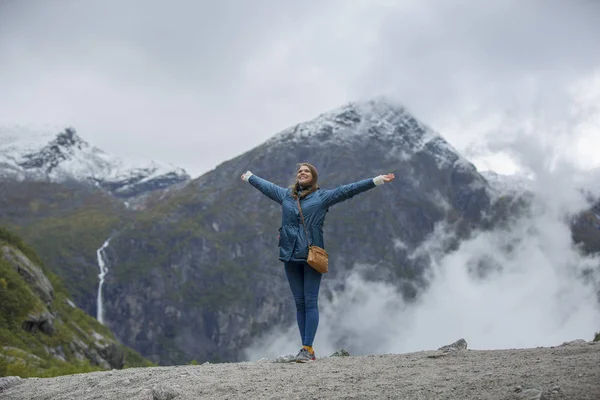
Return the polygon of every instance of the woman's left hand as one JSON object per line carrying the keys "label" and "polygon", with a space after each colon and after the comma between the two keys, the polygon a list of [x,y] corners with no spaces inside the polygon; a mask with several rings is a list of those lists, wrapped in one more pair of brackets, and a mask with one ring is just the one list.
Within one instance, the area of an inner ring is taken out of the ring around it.
{"label": "woman's left hand", "polygon": [[383,181],[387,183],[393,181],[395,179],[395,175],[392,173],[390,173],[386,175],[383,175]]}

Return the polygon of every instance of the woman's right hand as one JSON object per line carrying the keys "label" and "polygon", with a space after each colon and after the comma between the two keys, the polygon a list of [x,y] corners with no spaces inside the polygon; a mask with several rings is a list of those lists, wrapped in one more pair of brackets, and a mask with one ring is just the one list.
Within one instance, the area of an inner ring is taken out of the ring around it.
{"label": "woman's right hand", "polygon": [[247,171],[247,172],[241,175],[241,179],[244,181],[248,182],[249,179],[252,174],[250,171]]}

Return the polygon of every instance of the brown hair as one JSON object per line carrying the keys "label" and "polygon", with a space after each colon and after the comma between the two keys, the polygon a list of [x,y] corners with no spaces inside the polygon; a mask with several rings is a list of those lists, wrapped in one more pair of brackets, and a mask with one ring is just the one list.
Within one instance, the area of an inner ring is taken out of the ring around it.
{"label": "brown hair", "polygon": [[[302,166],[306,166],[310,170],[312,177],[311,186],[300,195],[300,199],[316,191],[318,188],[317,181],[318,183],[318,172],[316,168],[312,165],[308,163],[298,163],[296,169],[297,172]],[[290,187],[292,190],[291,194],[294,199],[298,199],[298,193],[301,189],[300,185],[298,181],[297,175],[296,173],[295,181]]]}

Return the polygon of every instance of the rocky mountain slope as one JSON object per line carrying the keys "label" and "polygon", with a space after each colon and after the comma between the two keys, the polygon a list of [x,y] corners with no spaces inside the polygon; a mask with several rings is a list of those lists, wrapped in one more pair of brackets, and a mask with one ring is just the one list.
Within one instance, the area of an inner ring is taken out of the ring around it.
{"label": "rocky mountain slope", "polygon": [[314,398],[343,399],[497,399],[525,400],[546,399],[594,400],[600,398],[600,344],[580,340],[553,347],[529,349],[432,351],[357,357],[333,357],[323,358],[309,364],[281,364],[267,361],[152,368],[138,368],[121,371],[99,372],[43,380],[39,379],[13,380],[1,395],[8,400],[51,399],[129,399],[133,400],[218,398],[237,399],[271,399],[275,398],[298,399]]}
{"label": "rocky mountain slope", "polygon": [[0,227],[0,376],[15,375],[22,377],[35,376],[52,376],[97,370],[120,369],[126,366],[147,366],[151,364],[134,351],[121,345],[107,328],[88,316],[71,301],[70,297],[56,276],[47,272],[36,254],[16,236]]}
{"label": "rocky mountain slope", "polygon": [[79,182],[58,183],[50,182],[6,180],[0,182],[0,225],[5,226],[22,237],[34,248],[46,265],[59,276],[71,295],[74,303],[89,315],[95,316],[97,308],[96,299],[99,269],[96,252],[110,235],[125,226],[135,213],[125,205],[121,199],[115,198],[102,189]]}
{"label": "rocky mountain slope", "polygon": [[57,134],[53,132],[34,132],[18,127],[9,128],[3,127],[0,131],[0,177],[18,180],[62,182],[71,180],[96,185],[106,190],[113,195],[125,199],[186,182],[191,178],[183,169],[174,166],[151,161],[135,162],[114,157],[84,141],[73,128],[67,128]]}
{"label": "rocky mountain slope", "polygon": [[0,223],[21,235],[37,250],[43,259],[63,280],[73,297],[74,302],[90,315],[97,315],[96,293],[98,286],[98,269],[97,250],[108,237],[126,223],[134,212],[152,204],[172,190],[184,185],[191,178],[184,170],[170,165],[149,161],[135,162],[112,156],[86,142],[70,127],[57,134],[52,130],[33,131],[22,127],[0,127]]}

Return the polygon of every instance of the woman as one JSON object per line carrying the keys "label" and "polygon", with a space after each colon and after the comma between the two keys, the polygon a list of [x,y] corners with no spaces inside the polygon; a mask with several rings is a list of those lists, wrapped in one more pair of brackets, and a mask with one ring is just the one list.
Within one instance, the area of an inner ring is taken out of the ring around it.
{"label": "woman", "polygon": [[[322,274],[307,264],[308,246],[312,244],[324,248],[323,227],[325,216],[330,207],[384,183],[394,180],[394,174],[381,175],[371,179],[366,179],[330,190],[318,188],[318,173],[314,166],[307,163],[300,163],[297,170],[296,181],[290,188],[283,188],[256,176],[249,171],[242,175],[242,179],[255,187],[265,195],[282,206],[282,221],[279,238],[279,260],[283,261],[287,278],[296,304],[298,325],[303,346],[296,357],[296,362],[308,362],[316,359],[315,353],[312,347],[319,321],[318,296]],[[306,234],[303,226],[297,199],[299,199],[306,229]]]}

